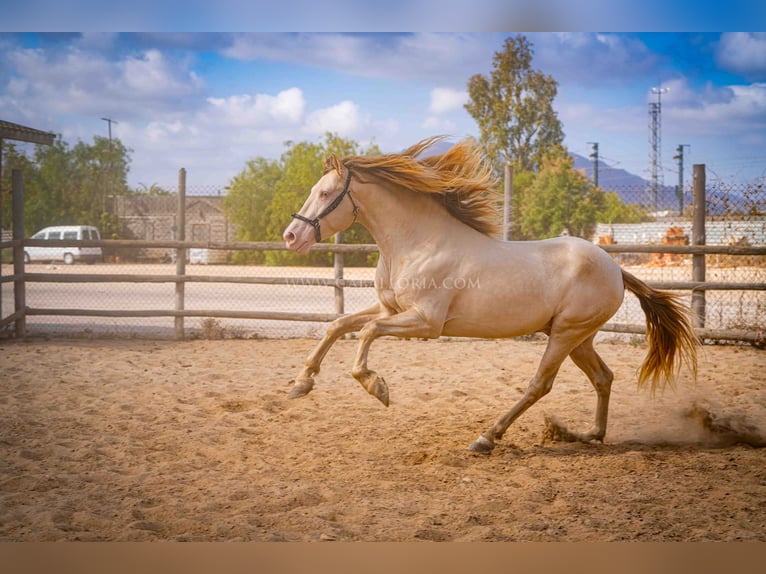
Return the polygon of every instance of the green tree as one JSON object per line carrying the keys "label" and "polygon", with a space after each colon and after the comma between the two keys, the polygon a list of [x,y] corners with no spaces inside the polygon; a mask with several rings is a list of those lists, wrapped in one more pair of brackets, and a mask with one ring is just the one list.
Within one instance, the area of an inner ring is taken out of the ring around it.
{"label": "green tree", "polygon": [[173,194],[170,191],[162,187],[158,183],[153,183],[150,185],[143,183],[139,183],[137,187],[133,193],[145,195],[152,197],[165,196],[169,196]]}
{"label": "green tree", "polygon": [[85,224],[99,226],[102,221],[102,214],[112,212],[114,196],[129,193],[126,181],[130,161],[129,150],[117,139],[110,140],[96,136],[92,145],[80,141],[72,148],[60,137],[50,146],[36,146],[33,161],[36,168],[25,183],[25,229],[29,233],[47,225],[62,224]]}
{"label": "green tree", "polygon": [[[277,161],[258,157],[247,162],[244,170],[231,180],[228,193],[223,200],[223,208],[230,220],[236,227],[238,239],[242,241],[265,241],[274,239],[269,232],[269,220],[271,204],[278,183],[282,175],[281,167]],[[262,252],[238,251],[234,255],[233,261],[240,264],[249,263],[263,263],[266,255]]]}
{"label": "green tree", "polygon": [[524,238],[539,239],[557,236],[563,234],[587,238],[592,234],[597,218],[597,214],[604,208],[604,192],[591,184],[582,173],[573,169],[573,161],[569,154],[558,152],[544,158],[539,172],[521,198],[521,208],[520,227]]}
{"label": "green tree", "polygon": [[0,228],[4,230],[10,230],[12,227],[12,170],[20,170],[26,188],[37,176],[37,166],[23,153],[18,148],[15,144],[9,141],[2,141],[2,181],[0,181]]}
{"label": "green tree", "polygon": [[[379,149],[374,145],[364,150],[355,142],[327,132],[323,142],[317,143],[304,142],[296,143],[289,141],[285,143],[286,149],[278,161],[258,158],[248,161],[244,170],[232,179],[228,196],[224,200],[224,209],[232,222],[237,225],[237,238],[243,241],[281,241],[282,232],[292,219],[291,214],[299,210],[313,186],[322,175],[324,158],[333,153],[340,156],[367,154],[380,154]],[[329,265],[333,261],[330,254],[313,253],[305,256],[284,252],[267,252],[264,256],[246,255],[243,261],[276,265]],[[344,243],[372,243],[372,238],[366,230],[357,224],[344,233]],[[366,256],[345,256],[348,265],[366,264]]]}
{"label": "green tree", "polygon": [[526,238],[522,230],[521,224],[524,207],[524,198],[528,196],[529,192],[536,178],[536,173],[528,170],[514,170],[513,175],[513,192],[511,197],[512,209],[511,234],[512,239],[518,240]]}
{"label": "green tree", "polygon": [[524,35],[506,38],[503,50],[494,54],[492,71],[489,78],[481,74],[473,75],[468,82],[469,101],[464,107],[477,123],[480,131],[480,142],[491,159],[498,175],[502,174],[504,162],[510,161],[516,170],[536,170],[546,150],[563,142],[562,126],[553,108],[553,101],[557,93],[558,84],[552,77],[532,68],[533,47]]}
{"label": "green tree", "polygon": [[622,201],[616,192],[603,192],[604,194],[602,206],[598,211],[596,215],[598,223],[637,223],[652,220],[646,209],[637,204],[627,204]]}

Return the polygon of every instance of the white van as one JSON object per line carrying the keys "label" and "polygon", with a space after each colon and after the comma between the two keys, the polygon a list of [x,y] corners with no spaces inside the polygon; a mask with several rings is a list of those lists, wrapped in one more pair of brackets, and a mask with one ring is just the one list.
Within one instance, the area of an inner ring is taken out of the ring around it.
{"label": "white van", "polygon": [[[76,261],[91,263],[103,260],[101,247],[81,247],[71,246],[61,247],[57,246],[53,247],[25,246],[24,251],[25,263],[36,261],[62,261],[69,266]],[[30,239],[39,240],[100,240],[100,233],[96,227],[88,226],[56,226],[43,229],[34,234]]]}

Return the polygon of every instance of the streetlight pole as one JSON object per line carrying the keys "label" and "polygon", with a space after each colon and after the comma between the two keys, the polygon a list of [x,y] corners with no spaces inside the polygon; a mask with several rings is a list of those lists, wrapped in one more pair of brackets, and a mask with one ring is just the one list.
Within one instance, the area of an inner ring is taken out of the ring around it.
{"label": "streetlight pole", "polygon": [[[106,117],[102,117],[101,119],[107,122],[108,126],[109,149],[108,168],[108,187],[111,189],[113,175],[112,171],[113,163],[112,130],[112,124],[118,124],[116,120]],[[102,193],[102,212],[106,212],[106,203],[107,189],[105,187]]]}
{"label": "streetlight pole", "polygon": [[112,123],[116,124],[120,123],[115,120],[105,117],[101,117],[102,120],[107,122],[108,126],[108,136],[110,144],[110,148],[111,148],[112,136]]}

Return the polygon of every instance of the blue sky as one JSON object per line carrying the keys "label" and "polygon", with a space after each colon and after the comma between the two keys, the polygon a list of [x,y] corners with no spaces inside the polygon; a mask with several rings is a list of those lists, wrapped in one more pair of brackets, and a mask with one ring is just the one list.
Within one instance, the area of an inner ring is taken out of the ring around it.
{"label": "blue sky", "polygon": [[[286,141],[318,141],[326,130],[365,144],[375,142],[385,151],[397,151],[431,134],[446,133],[458,138],[478,134],[475,123],[465,110],[466,84],[472,73],[490,73],[493,55],[511,33],[496,32],[398,33],[113,33],[56,34],[0,32],[0,118],[61,134],[70,143],[108,134],[104,116],[116,120],[112,133],[133,150],[129,185],[174,184],[179,167],[187,168],[189,184],[223,188],[251,157],[279,157]],[[533,66],[558,80],[559,90],[554,106],[562,122],[569,151],[588,156],[591,142],[598,141],[603,164],[649,177],[649,101],[656,101],[650,88],[660,86],[668,90],[662,97],[662,154],[665,183],[673,184],[678,179],[673,155],[678,144],[687,144],[687,175],[692,163],[706,163],[709,178],[743,181],[766,177],[766,33],[664,32],[651,33],[525,32],[535,51]]]}

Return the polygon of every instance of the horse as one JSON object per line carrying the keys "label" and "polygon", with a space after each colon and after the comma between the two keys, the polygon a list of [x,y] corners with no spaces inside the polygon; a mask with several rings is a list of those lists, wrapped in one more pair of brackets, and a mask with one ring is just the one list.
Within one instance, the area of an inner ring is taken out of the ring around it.
{"label": "horse", "polygon": [[594,349],[595,334],[620,307],[626,290],[636,295],[646,316],[648,351],[638,373],[638,388],[650,383],[652,391],[674,381],[684,363],[696,374],[698,340],[693,330],[688,307],[676,295],[656,290],[621,268],[605,251],[583,238],[563,237],[532,241],[504,241],[499,239],[497,179],[477,143],[467,137],[440,154],[423,155],[443,135],[424,139],[400,153],[371,156],[326,157],[323,173],[283,233],[286,248],[305,255],[311,246],[358,222],[369,230],[380,250],[374,282],[378,300],[372,307],[334,320],[292,383],[289,398],[302,397],[312,390],[323,359],[335,341],[345,334],[358,331],[358,346],[351,373],[366,391],[388,407],[390,391],[384,379],[368,367],[368,353],[374,340],[383,336],[430,339],[439,337],[508,338],[541,332],[547,334],[547,345],[536,371],[520,400],[467,448],[474,452],[489,455],[512,423],[550,390],[562,362],[568,357],[585,373],[595,390],[597,399],[594,425],[585,432],[571,432],[561,426],[557,435],[571,441],[604,442],[613,374]]}

